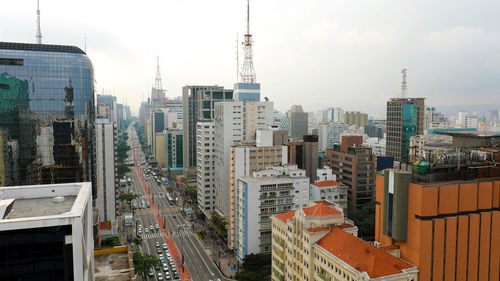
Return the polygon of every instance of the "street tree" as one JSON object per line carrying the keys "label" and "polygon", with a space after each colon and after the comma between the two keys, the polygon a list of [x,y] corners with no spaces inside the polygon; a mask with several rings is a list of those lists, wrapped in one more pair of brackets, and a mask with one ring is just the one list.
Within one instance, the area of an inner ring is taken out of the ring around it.
{"label": "street tree", "polygon": [[150,269],[155,268],[153,267],[160,264],[160,260],[156,257],[148,254],[143,255],[143,254],[139,252],[135,252],[133,255],[133,259],[134,267],[136,273],[143,277],[144,280],[147,280],[147,275]]}

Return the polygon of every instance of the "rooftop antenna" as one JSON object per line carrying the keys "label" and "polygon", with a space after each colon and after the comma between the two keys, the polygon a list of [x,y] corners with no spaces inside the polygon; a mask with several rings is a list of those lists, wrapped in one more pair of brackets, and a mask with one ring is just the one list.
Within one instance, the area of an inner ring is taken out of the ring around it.
{"label": "rooftop antenna", "polygon": [[36,40],[37,44],[42,44],[42,37],[40,23],[40,13],[39,4],[39,0],[37,0],[37,27]]}
{"label": "rooftop antenna", "polygon": [[407,75],[407,69],[405,68],[401,70],[402,76],[401,94],[402,98],[406,98],[407,94],[407,83],[406,79]]}
{"label": "rooftop antenna", "polygon": [[249,21],[250,17],[249,6],[249,0],[247,0],[247,32],[244,36],[246,40],[243,42],[244,48],[244,62],[240,73],[242,82],[247,83],[256,83],[256,76],[253,65],[252,48],[252,36],[250,33],[250,28]]}

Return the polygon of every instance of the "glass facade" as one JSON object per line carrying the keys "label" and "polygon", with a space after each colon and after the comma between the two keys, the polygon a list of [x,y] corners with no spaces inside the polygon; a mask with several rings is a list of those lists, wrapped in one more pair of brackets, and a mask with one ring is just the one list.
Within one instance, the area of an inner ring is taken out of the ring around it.
{"label": "glass facade", "polygon": [[8,43],[0,42],[0,186],[92,181],[95,196],[95,181],[94,124],[95,116],[93,67],[87,55],[76,47],[66,46]]}

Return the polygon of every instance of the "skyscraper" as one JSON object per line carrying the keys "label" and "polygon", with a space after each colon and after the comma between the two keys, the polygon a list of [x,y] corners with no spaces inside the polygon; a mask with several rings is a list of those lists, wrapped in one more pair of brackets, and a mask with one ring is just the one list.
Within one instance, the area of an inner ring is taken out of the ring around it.
{"label": "skyscraper", "polygon": [[387,102],[387,130],[386,155],[393,156],[395,161],[405,163],[407,160],[407,155],[410,142],[410,137],[419,134],[423,134],[424,128],[424,117],[425,111],[424,102],[424,98],[393,98]]}
{"label": "skyscraper", "polygon": [[304,136],[308,134],[308,113],[304,112],[301,105],[293,105],[291,109],[288,113],[288,117],[290,118],[290,134],[293,140],[302,140]]}
{"label": "skyscraper", "polygon": [[209,121],[213,120],[214,113],[214,104],[218,101],[233,100],[233,90],[225,90],[223,87],[215,85],[216,86],[183,86],[183,128],[184,132],[183,137],[183,161],[184,169],[187,169],[191,167],[196,167],[196,127],[198,121]]}
{"label": "skyscraper", "polygon": [[95,182],[95,146],[94,125],[95,115],[93,66],[84,51],[73,46],[0,42],[0,129],[6,136],[7,154],[3,157],[9,160],[3,171],[2,178],[7,178],[11,185],[58,183],[92,181],[94,198],[96,194]]}

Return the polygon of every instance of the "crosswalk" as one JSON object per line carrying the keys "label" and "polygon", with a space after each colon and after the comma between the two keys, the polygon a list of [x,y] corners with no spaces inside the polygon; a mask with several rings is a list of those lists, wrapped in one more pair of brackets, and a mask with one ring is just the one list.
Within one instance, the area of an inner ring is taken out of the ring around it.
{"label": "crosswalk", "polygon": [[193,234],[194,234],[192,230],[181,230],[179,231],[173,231],[171,232],[171,236],[174,237],[187,236]]}
{"label": "crosswalk", "polygon": [[159,232],[155,233],[149,233],[141,234],[141,237],[144,239],[148,239],[157,238],[161,237],[161,233]]}

